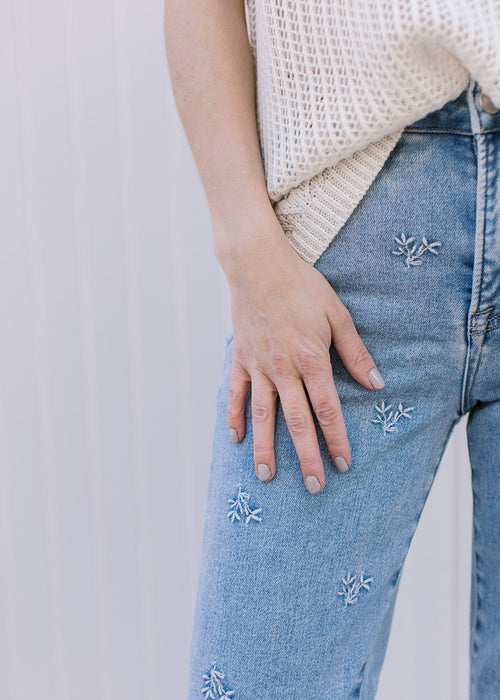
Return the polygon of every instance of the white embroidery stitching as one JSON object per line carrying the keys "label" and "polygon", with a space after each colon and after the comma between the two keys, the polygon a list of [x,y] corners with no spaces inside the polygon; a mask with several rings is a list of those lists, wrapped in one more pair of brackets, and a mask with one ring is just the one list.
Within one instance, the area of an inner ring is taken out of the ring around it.
{"label": "white embroidery stitching", "polygon": [[203,679],[205,682],[202,690],[205,700],[214,700],[217,698],[220,700],[228,700],[234,695],[234,691],[226,690],[222,683],[225,674],[220,671],[216,670],[216,664],[214,663],[208,674],[203,674]]}
{"label": "white embroidery stitching", "polygon": [[356,576],[347,575],[347,577],[342,579],[343,587],[343,591],[338,591],[338,595],[345,595],[345,607],[354,604],[358,599],[358,595],[361,589],[371,590],[368,584],[372,581],[372,578],[364,578],[362,572],[359,576],[359,581],[356,581]]}
{"label": "white embroidery stitching", "polygon": [[414,407],[403,408],[402,404],[399,403],[398,408],[395,412],[391,411],[387,413],[393,404],[390,404],[386,406],[383,400],[381,406],[375,405],[378,415],[376,419],[372,419],[372,423],[378,423],[382,425],[384,436],[389,432],[393,432],[397,431],[396,424],[401,417],[412,418],[409,412],[414,410]]}
{"label": "white embroidery stitching", "polygon": [[245,524],[248,524],[252,519],[259,522],[263,519],[258,514],[263,510],[259,508],[252,510],[248,503],[250,496],[247,492],[242,491],[241,485],[238,485],[238,495],[233,499],[227,499],[231,507],[227,515],[233,523],[235,519],[241,521],[241,516],[245,516]]}
{"label": "white embroidery stitching", "polygon": [[416,239],[413,236],[407,239],[405,233],[402,233],[400,238],[394,236],[396,242],[400,244],[397,251],[393,250],[392,253],[396,255],[406,255],[405,260],[406,268],[408,269],[412,266],[417,266],[422,264],[422,262],[419,258],[427,251],[437,256],[438,252],[435,247],[441,245],[441,242],[437,241],[430,243],[424,235],[422,238],[423,243],[417,248],[417,244],[415,244],[410,248],[411,243]]}

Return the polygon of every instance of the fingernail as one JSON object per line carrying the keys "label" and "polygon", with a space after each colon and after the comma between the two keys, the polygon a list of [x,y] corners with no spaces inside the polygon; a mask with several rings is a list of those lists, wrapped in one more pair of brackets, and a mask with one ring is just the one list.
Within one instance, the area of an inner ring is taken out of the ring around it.
{"label": "fingernail", "polygon": [[271,473],[269,467],[265,464],[262,463],[257,465],[258,475],[260,480],[265,481],[269,479]]}
{"label": "fingernail", "polygon": [[314,476],[311,475],[306,478],[306,485],[307,489],[311,494],[315,494],[319,492],[321,488],[320,481],[319,483],[318,479]]}
{"label": "fingernail", "polygon": [[380,373],[378,369],[375,367],[370,370],[368,374],[368,378],[374,389],[381,389],[385,387],[385,382]]}
{"label": "fingernail", "polygon": [[339,472],[345,473],[349,468],[349,467],[346,461],[343,457],[339,456],[334,459],[334,463]]}
{"label": "fingernail", "polygon": [[231,440],[233,444],[239,442],[239,439],[237,431],[234,428],[230,428],[229,431]]}

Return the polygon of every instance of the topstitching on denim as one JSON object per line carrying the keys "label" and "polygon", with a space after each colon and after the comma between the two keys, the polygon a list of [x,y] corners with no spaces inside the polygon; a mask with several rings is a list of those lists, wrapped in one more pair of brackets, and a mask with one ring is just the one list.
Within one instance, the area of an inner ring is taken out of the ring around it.
{"label": "topstitching on denim", "polygon": [[[498,163],[494,156],[496,148],[491,140],[491,129],[483,129],[483,123],[487,118],[479,104],[480,86],[472,79],[466,92],[467,105],[469,109],[476,165],[476,208],[474,261],[471,297],[468,311],[466,332],[467,340],[467,352],[464,369],[462,387],[461,410],[464,415],[471,407],[473,386],[480,364],[486,333],[500,324],[490,325],[490,321],[498,317],[500,313],[495,305],[496,299],[495,289],[488,282],[494,272],[491,267],[491,260],[495,258],[494,251],[500,244],[496,229],[495,212],[495,202],[498,195]],[[497,118],[500,122],[500,113],[488,117]]]}
{"label": "topstitching on denim", "polygon": [[[454,135],[471,137],[475,134],[471,131],[459,129],[436,127],[408,127],[403,130],[403,133],[425,133],[429,132],[439,134],[450,134]],[[490,133],[496,133],[500,131],[500,126],[496,127],[492,127],[487,129],[482,129],[481,133],[485,134]]]}
{"label": "topstitching on denim", "polygon": [[500,112],[493,114],[488,114],[480,107],[479,100],[482,88],[474,79],[470,78],[468,86],[456,99],[451,101],[439,109],[408,125],[404,128],[403,133],[438,133],[468,136],[472,136],[479,133],[486,134],[500,132]]}

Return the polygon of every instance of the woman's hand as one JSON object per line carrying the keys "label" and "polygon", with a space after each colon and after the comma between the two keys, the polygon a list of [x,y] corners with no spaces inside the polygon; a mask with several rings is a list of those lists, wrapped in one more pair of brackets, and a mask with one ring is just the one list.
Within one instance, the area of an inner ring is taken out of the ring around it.
{"label": "woman's hand", "polygon": [[271,236],[265,243],[256,241],[242,256],[225,270],[231,290],[231,306],[233,329],[232,367],[229,386],[227,421],[233,443],[242,440],[245,434],[245,403],[250,385],[256,474],[261,480],[268,481],[274,477],[276,470],[274,442],[276,399],[279,395],[287,425],[299,458],[306,487],[312,494],[323,490],[325,475],[315,428],[306,390],[328,446],[329,452],[338,470],[345,473],[351,462],[351,454],[340,402],[333,378],[329,348],[332,342],[350,374],[363,386],[369,389],[383,389],[384,383],[371,356],[357,332],[349,312],[325,277],[314,267],[300,258],[283,236]]}

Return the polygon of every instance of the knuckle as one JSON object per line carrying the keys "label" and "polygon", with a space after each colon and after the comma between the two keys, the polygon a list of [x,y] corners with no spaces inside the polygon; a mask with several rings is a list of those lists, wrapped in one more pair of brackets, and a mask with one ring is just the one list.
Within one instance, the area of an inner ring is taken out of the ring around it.
{"label": "knuckle", "polygon": [[229,427],[232,427],[238,420],[240,418],[241,412],[232,408],[228,407],[227,414],[227,420]]}
{"label": "knuckle", "polygon": [[333,458],[340,455],[346,455],[350,456],[349,444],[343,435],[338,435],[330,438],[327,442],[329,450]]}
{"label": "knuckle", "polygon": [[227,397],[229,402],[234,402],[238,400],[241,396],[241,391],[233,386],[230,386],[228,390]]}
{"label": "knuckle", "polygon": [[318,373],[322,363],[323,357],[318,351],[304,347],[299,350],[297,355],[298,363],[304,375],[305,374],[311,374]]}
{"label": "knuckle", "polygon": [[355,365],[361,366],[369,363],[373,364],[370,354],[365,346],[361,343],[357,343],[352,349],[350,355],[350,364]]}
{"label": "knuckle", "polygon": [[313,458],[304,455],[300,456],[300,460],[301,468],[302,473],[306,475],[315,474],[317,470],[317,461]]}
{"label": "knuckle", "polygon": [[290,432],[294,435],[298,435],[302,434],[305,430],[307,426],[308,422],[305,415],[300,412],[291,412],[287,418],[287,422]]}
{"label": "knuckle", "polygon": [[245,377],[241,376],[236,376],[233,374],[230,378],[227,395],[229,401],[237,402],[245,400],[249,387],[249,382]]}
{"label": "knuckle", "polygon": [[270,448],[264,445],[254,444],[254,458],[257,463],[262,461],[269,465],[270,459]]}
{"label": "knuckle", "polygon": [[282,377],[286,377],[292,375],[292,367],[289,358],[282,351],[276,350],[272,350],[270,354],[269,361],[271,367],[277,376]]}
{"label": "knuckle", "polygon": [[342,305],[337,313],[336,318],[336,324],[339,328],[343,330],[347,330],[351,328],[353,324],[352,316],[349,310],[346,306]]}
{"label": "knuckle", "polygon": [[267,420],[270,414],[269,408],[265,405],[261,403],[255,403],[252,407],[252,414],[255,420],[260,422]]}
{"label": "knuckle", "polygon": [[327,427],[333,425],[341,416],[341,410],[332,405],[330,402],[325,401],[318,404],[315,410],[319,422],[323,427]]}

